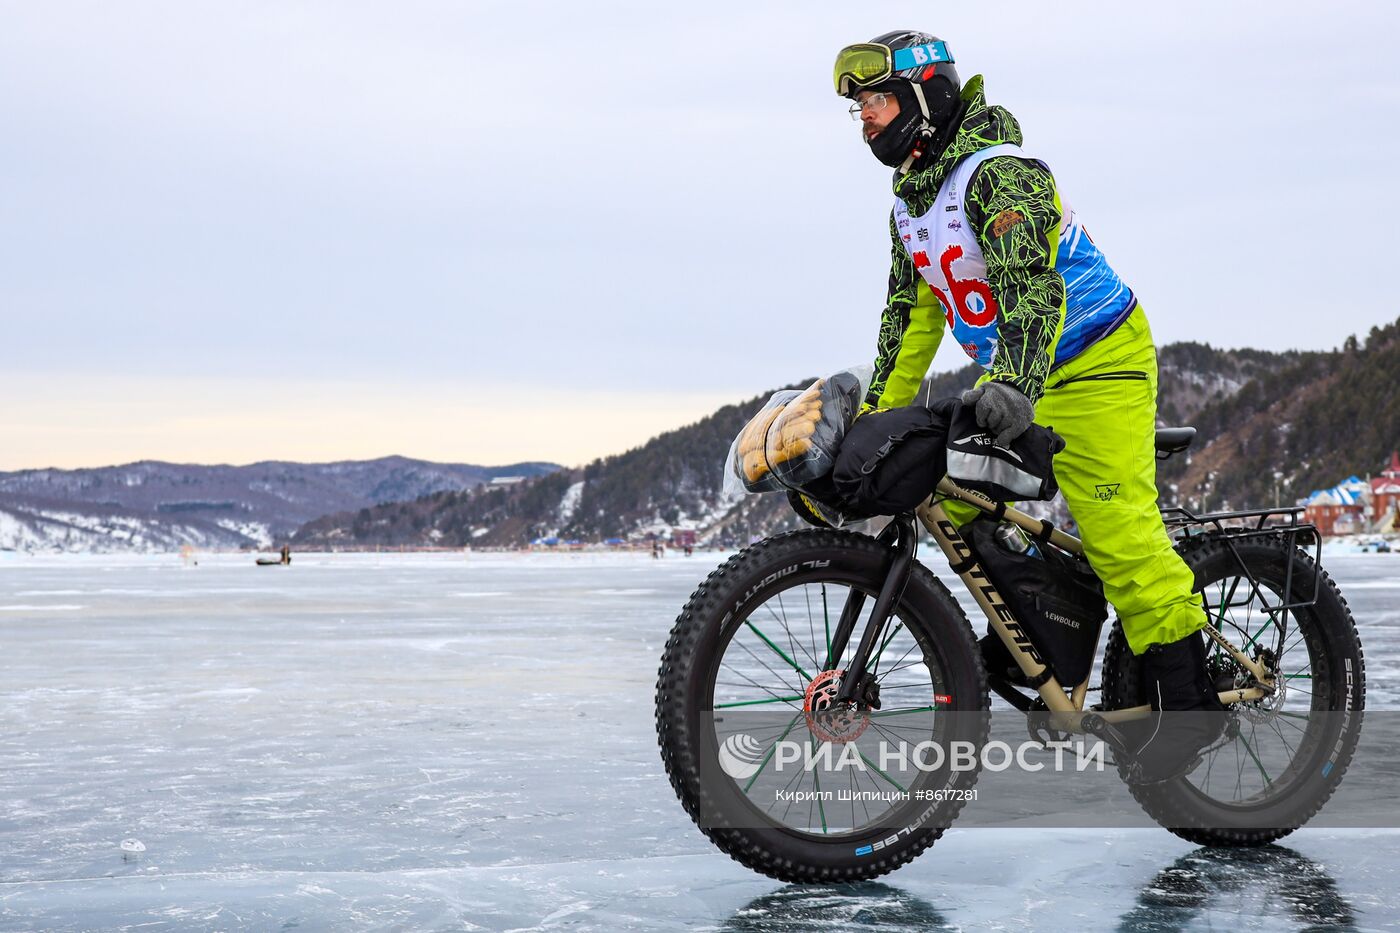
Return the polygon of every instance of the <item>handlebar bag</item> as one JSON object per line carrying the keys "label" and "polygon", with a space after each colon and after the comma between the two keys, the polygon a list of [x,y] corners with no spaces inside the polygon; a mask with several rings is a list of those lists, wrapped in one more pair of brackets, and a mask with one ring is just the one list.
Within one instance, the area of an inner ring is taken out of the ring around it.
{"label": "handlebar bag", "polygon": [[832,470],[831,479],[845,512],[863,517],[897,514],[913,510],[932,493],[945,473],[961,485],[983,493],[998,501],[1050,498],[1057,492],[1052,465],[1053,457],[1065,444],[1052,430],[1034,424],[1007,448],[996,447],[990,434],[976,425],[974,412],[955,398],[946,398],[928,406],[909,406],[872,412],[858,417],[846,432]]}
{"label": "handlebar bag", "polygon": [[993,435],[977,424],[974,408],[959,403],[950,411],[946,460],[948,477],[963,487],[981,492],[997,501],[1046,500],[1053,498],[1059,490],[1053,472],[1053,456],[1064,448],[1065,442],[1049,428],[1033,424],[1007,447],[996,446]]}

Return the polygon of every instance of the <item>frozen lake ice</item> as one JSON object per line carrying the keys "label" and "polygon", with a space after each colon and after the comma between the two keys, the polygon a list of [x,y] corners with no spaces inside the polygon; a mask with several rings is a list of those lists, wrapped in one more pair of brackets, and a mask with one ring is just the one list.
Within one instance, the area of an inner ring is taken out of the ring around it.
{"label": "frozen lake ice", "polygon": [[[0,553],[0,806],[0,925],[6,928],[593,929],[1176,929],[1383,929],[1397,924],[1400,830],[1301,830],[1268,849],[1237,853],[1198,849],[1161,830],[953,830],[915,862],[877,883],[844,887],[788,886],[751,873],[711,847],[679,807],[657,754],[651,707],[658,656],[680,605],[721,555],[571,554],[296,555],[292,567],[257,568],[249,555],[202,555],[196,568],[169,556],[31,557]],[[1325,561],[1354,608],[1366,652],[1370,709],[1400,709],[1400,555],[1329,554]],[[122,852],[125,839],[140,840],[145,851]]]}

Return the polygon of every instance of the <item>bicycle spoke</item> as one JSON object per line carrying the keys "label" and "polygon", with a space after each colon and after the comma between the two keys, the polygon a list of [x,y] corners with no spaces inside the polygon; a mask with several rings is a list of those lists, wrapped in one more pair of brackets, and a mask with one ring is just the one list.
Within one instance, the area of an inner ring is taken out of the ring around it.
{"label": "bicycle spoke", "polygon": [[885,672],[887,675],[912,668],[922,667],[926,663],[922,657],[905,664],[892,668]]}
{"label": "bicycle spoke", "polygon": [[[758,656],[751,648],[736,639],[735,643],[756,662],[777,680],[780,685],[791,690],[804,690],[803,684],[799,680],[795,685],[787,680],[776,670],[763,659]],[[740,676],[745,676],[742,672],[726,663],[729,669]],[[769,690],[770,695],[778,695]]]}
{"label": "bicycle spoke", "polygon": [[1304,636],[1304,633],[1300,630],[1292,642],[1279,652],[1278,656],[1280,660],[1290,651],[1295,647]]}
{"label": "bicycle spoke", "polygon": [[[1270,724],[1280,739],[1288,753],[1290,762],[1295,757],[1295,753],[1293,749],[1279,727],[1277,720],[1273,720]],[[1289,723],[1290,727],[1293,724]]]}
{"label": "bicycle spoke", "polygon": [[868,668],[878,674],[878,662],[885,649],[903,627],[903,622],[899,621],[889,635],[880,646],[873,657]]}
{"label": "bicycle spoke", "polygon": [[[828,827],[823,803],[821,793],[819,769],[813,769],[812,774],[816,792],[815,796],[815,800],[821,820],[822,830],[824,834],[828,833]],[[814,754],[816,750],[816,739],[814,735],[811,740],[811,746]],[[810,821],[810,806],[809,808],[809,823]]]}
{"label": "bicycle spoke", "polygon": [[746,620],[745,625],[749,628],[800,675],[810,682],[813,676],[809,674],[770,639],[753,624],[751,620]]}
{"label": "bicycle spoke", "polygon": [[[793,685],[757,655],[746,645],[739,643],[739,647],[747,653],[775,678],[781,685],[789,689],[794,689]],[[749,681],[749,683],[772,696],[778,696],[779,694],[767,687],[760,684],[750,678],[742,671],[725,662],[722,666],[737,676]],[[795,684],[795,689],[799,691],[803,690],[802,683]]]}
{"label": "bicycle spoke", "polygon": [[1272,615],[1270,615],[1269,620],[1260,627],[1258,631],[1248,637],[1245,648],[1255,644],[1258,637],[1271,625],[1281,629]]}
{"label": "bicycle spoke", "polygon": [[826,584],[822,583],[822,601],[824,620],[826,644],[826,656],[830,658],[832,644],[831,639],[829,612]]}
{"label": "bicycle spoke", "polygon": [[[755,701],[747,701],[739,702],[731,701],[714,705],[713,709],[721,709],[731,706],[744,705],[749,702],[788,702],[789,698],[780,695],[771,689],[754,681],[750,680],[747,684],[738,684],[726,682],[722,685],[738,688],[754,687],[768,695],[766,699]],[[805,699],[805,694],[796,695],[796,699]],[[736,671],[737,675],[742,677],[746,675]]]}
{"label": "bicycle spoke", "polygon": [[[1221,629],[1221,623],[1233,597],[1238,585],[1240,577],[1235,577],[1231,586],[1230,593],[1223,598],[1220,604],[1220,614],[1216,621],[1216,626],[1217,630]],[[1223,579],[1218,587],[1223,591],[1224,585]]]}
{"label": "bicycle spoke", "polygon": [[[856,788],[855,771],[851,769],[848,773],[848,786],[852,792],[852,827],[856,827],[855,812]],[[871,817],[868,804],[863,797],[860,800],[861,806],[865,816],[865,820],[867,824],[871,821]]]}
{"label": "bicycle spoke", "polygon": [[784,702],[788,702],[805,699],[805,695],[799,694],[794,696],[782,697],[775,697],[768,699],[746,701],[727,703],[715,704],[714,709],[722,709],[743,707]]}
{"label": "bicycle spoke", "polygon": [[863,753],[858,751],[860,758],[871,768],[893,786],[902,792],[907,792],[906,788],[887,774],[884,770],[880,768]]}
{"label": "bicycle spoke", "polygon": [[[896,666],[900,664],[918,647],[917,643],[913,643],[910,647],[895,663]],[[882,680],[884,676],[888,676],[889,671],[884,672],[886,673],[877,676],[876,681],[878,682]]]}
{"label": "bicycle spoke", "polygon": [[[910,737],[920,740],[933,734],[932,723],[901,725],[883,725],[872,722],[870,724],[886,742],[891,742],[897,745],[902,742],[910,742]],[[908,736],[902,734],[908,732]]]}
{"label": "bicycle spoke", "polygon": [[[747,672],[733,666],[728,660],[722,664],[722,669],[744,679],[749,686],[756,687],[772,696],[779,696],[776,692],[753,679]],[[784,679],[784,676],[767,664],[744,645],[739,645],[743,650],[778,681],[780,685],[797,690],[804,690],[800,683],[794,686]],[[725,682],[725,685],[737,687],[742,685]]]}
{"label": "bicycle spoke", "polygon": [[[1261,761],[1251,745],[1241,734],[1239,738],[1266,782],[1266,786],[1272,784],[1272,780],[1265,770]],[[1251,724],[1251,735],[1255,733]]]}
{"label": "bicycle spoke", "polygon": [[757,779],[762,773],[773,756],[779,743],[785,739],[792,729],[802,717],[800,710],[792,719],[787,727],[776,741],[771,744],[762,761],[759,768],[744,787],[744,793],[748,793]]}
{"label": "bicycle spoke", "polygon": [[[794,784],[799,782],[804,772],[798,768],[795,772],[782,787],[782,791],[787,791],[792,790]],[[786,804],[779,819],[785,821],[795,799],[795,796],[788,800]],[[771,813],[772,806],[776,806],[776,796],[774,804],[768,808]],[[808,822],[810,825],[810,804]]]}
{"label": "bicycle spoke", "polygon": [[868,724],[887,740],[897,740],[901,738],[900,733],[907,732],[918,734],[928,733],[933,729],[934,723],[930,721],[909,724],[884,721],[880,722],[875,721],[876,717],[873,713]]}
{"label": "bicycle spoke", "polygon": [[909,716],[910,713],[932,713],[939,708],[936,706],[917,706],[912,709],[883,709],[871,714],[871,719],[882,719],[887,716]]}
{"label": "bicycle spoke", "polygon": [[[781,618],[774,612],[770,603],[765,603],[764,607],[774,619],[775,623],[781,624],[788,641],[791,657],[796,658],[798,653],[789,624],[786,617],[785,608]],[[782,609],[781,594],[778,594],[778,600],[780,609]],[[818,666],[813,657],[813,667]]]}
{"label": "bicycle spoke", "polygon": [[[788,727],[781,727],[776,724],[770,724],[766,726],[751,725],[746,729],[747,733],[761,745],[778,742],[783,738],[784,730]],[[802,711],[796,712],[799,716]]]}

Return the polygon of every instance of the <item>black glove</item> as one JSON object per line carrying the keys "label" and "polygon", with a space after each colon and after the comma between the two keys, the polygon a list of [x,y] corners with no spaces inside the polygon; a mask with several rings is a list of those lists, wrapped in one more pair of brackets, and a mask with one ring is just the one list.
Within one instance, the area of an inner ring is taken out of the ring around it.
{"label": "black glove", "polygon": [[974,406],[978,425],[992,433],[997,446],[1007,447],[1034,422],[1034,405],[1022,392],[1009,384],[1000,382],[988,382],[962,393],[961,401],[964,406]]}

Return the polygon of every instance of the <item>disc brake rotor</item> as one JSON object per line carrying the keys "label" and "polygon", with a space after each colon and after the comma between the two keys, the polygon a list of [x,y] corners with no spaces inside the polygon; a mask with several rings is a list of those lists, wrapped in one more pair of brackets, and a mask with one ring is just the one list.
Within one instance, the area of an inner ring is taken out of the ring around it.
{"label": "disc brake rotor", "polygon": [[820,673],[809,683],[805,692],[803,707],[809,729],[818,740],[839,744],[845,744],[855,740],[865,731],[869,724],[869,711],[860,709],[850,703],[838,704],[836,698],[844,671],[840,670],[828,670]]}

